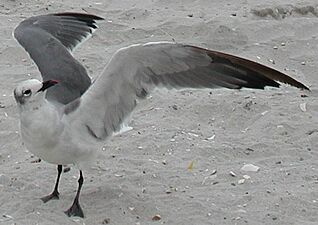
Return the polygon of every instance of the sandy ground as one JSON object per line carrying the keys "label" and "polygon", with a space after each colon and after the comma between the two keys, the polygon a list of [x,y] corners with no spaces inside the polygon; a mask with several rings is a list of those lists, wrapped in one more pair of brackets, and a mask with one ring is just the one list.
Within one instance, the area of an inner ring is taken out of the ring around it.
{"label": "sandy ground", "polygon": [[[230,0],[226,1],[208,0],[136,0],[116,1],[58,0],[54,1],[40,0],[1,0],[0,5],[0,211],[0,224],[28,225],[33,224],[102,224],[131,225],[166,224],[170,225],[239,224],[318,224],[318,129],[317,125],[318,103],[317,77],[318,67],[318,6],[316,0],[265,0]],[[95,77],[100,73],[110,57],[118,48],[134,43],[163,40],[173,40],[236,54],[266,64],[282,71],[310,86],[313,91],[309,93],[285,86],[280,89],[268,89],[264,91],[245,90],[239,91],[224,90],[164,91],[154,93],[150,99],[140,104],[131,123],[133,130],[115,137],[105,145],[96,164],[88,171],[84,171],[85,181],[81,199],[82,206],[86,215],[85,219],[66,217],[63,211],[69,207],[75,194],[78,172],[75,168],[61,176],[60,200],[43,204],[39,198],[51,192],[56,176],[55,166],[44,162],[30,163],[36,158],[27,152],[20,139],[18,128],[18,117],[12,91],[19,82],[30,77],[40,77],[36,66],[11,35],[13,29],[20,21],[29,16],[63,11],[73,11],[93,13],[106,18],[92,38],[75,51],[74,56],[85,65],[91,76]],[[259,172],[243,172],[240,167],[248,163],[261,167]],[[162,218],[158,221],[151,221],[157,213]],[[244,183],[239,185],[245,174],[249,176]],[[306,104],[306,111],[300,110],[300,104]],[[193,161],[193,170],[187,169]],[[230,176],[231,170],[237,176]]]}

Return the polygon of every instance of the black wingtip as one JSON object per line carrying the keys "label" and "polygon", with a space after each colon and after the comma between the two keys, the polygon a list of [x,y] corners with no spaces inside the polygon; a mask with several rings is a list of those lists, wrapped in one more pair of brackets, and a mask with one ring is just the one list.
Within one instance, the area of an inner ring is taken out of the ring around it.
{"label": "black wingtip", "polygon": [[[215,51],[210,50],[194,46],[189,45],[185,45],[185,47],[189,47],[196,50],[201,51],[205,51],[210,58],[211,58],[213,63],[219,63],[230,66],[230,68],[240,69],[250,74],[247,76],[243,74],[245,76],[241,76],[240,73],[232,73],[232,76],[236,77],[243,80],[247,81],[247,84],[244,85],[244,87],[255,88],[260,89],[264,89],[265,86],[280,87],[279,82],[287,84],[298,88],[302,90],[306,90],[311,91],[308,87],[303,84],[295,79],[279,71],[269,67],[253,61],[236,56],[221,52]],[[229,68],[225,68],[221,68],[224,70]]]}
{"label": "black wingtip", "polygon": [[101,17],[93,14],[84,13],[72,12],[65,12],[61,13],[56,13],[51,15],[58,16],[66,16],[75,17],[80,19],[89,20],[87,19],[92,20],[103,20],[105,19]]}
{"label": "black wingtip", "polygon": [[[83,22],[87,24],[87,26],[91,27],[92,29],[96,29],[99,27],[96,25],[96,21],[99,20],[104,20],[104,18],[91,14],[82,13],[74,12],[62,12],[64,13],[60,13],[50,14],[53,16],[61,17],[73,20],[75,19],[75,20]],[[92,31],[89,32],[92,33]]]}
{"label": "black wingtip", "polygon": [[310,88],[301,83],[297,81],[298,83],[298,88],[300,88],[302,90],[311,91]]}

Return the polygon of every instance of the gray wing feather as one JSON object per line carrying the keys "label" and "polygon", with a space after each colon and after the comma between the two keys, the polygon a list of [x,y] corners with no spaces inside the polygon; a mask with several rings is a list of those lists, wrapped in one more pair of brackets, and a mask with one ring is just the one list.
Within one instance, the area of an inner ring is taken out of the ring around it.
{"label": "gray wing feather", "polygon": [[75,121],[78,130],[87,129],[90,135],[97,139],[102,140],[113,133],[119,130],[124,119],[132,112],[136,105],[136,100],[143,98],[156,87],[161,87],[178,89],[183,88],[215,88],[222,87],[234,89],[238,89],[244,87],[262,89],[266,86],[280,87],[275,80],[287,83],[302,89],[308,89],[307,87],[290,77],[280,72],[257,63],[251,61],[227,54],[204,49],[193,46],[170,43],[151,43],[153,44],[136,45],[121,49],[113,56],[103,73],[81,98],[81,103],[77,109],[72,113],[68,115],[73,122]]}
{"label": "gray wing feather", "polygon": [[59,81],[59,84],[47,91],[47,99],[51,101],[56,101],[63,104],[66,104],[81,96],[90,86],[91,82],[84,67],[69,53],[79,44],[89,37],[97,27],[94,20],[103,19],[94,15],[75,13],[61,13],[59,14],[54,14],[38,16],[29,18],[21,22],[14,31],[14,36],[30,55],[40,70],[43,80],[48,80],[53,79]]}

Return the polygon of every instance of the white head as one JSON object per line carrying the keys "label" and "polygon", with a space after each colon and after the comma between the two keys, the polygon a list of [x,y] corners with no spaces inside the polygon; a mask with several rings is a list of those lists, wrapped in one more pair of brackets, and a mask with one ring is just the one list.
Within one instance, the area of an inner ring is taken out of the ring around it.
{"label": "white head", "polygon": [[35,79],[31,79],[22,82],[15,88],[14,92],[14,96],[16,101],[18,105],[24,105],[24,104],[40,100],[40,99],[44,99],[45,93],[45,92],[48,88],[53,86],[59,82],[54,80],[49,80],[44,82],[40,82],[40,81]]}

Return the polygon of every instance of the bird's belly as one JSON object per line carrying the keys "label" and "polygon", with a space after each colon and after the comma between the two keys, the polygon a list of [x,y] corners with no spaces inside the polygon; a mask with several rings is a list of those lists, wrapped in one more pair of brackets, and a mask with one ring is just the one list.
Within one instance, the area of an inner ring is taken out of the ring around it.
{"label": "bird's belly", "polygon": [[63,133],[57,137],[48,138],[49,134],[40,134],[30,133],[21,129],[21,135],[24,142],[28,150],[35,155],[45,161],[49,162],[49,163],[66,165],[67,164],[75,164],[80,166],[88,163],[93,159],[94,155],[94,151],[91,146],[87,145],[75,140],[71,137],[69,137]]}
{"label": "bird's belly", "polygon": [[43,160],[53,164],[65,165],[68,164],[74,164],[74,157],[72,157],[72,152],[68,150],[69,151],[64,151],[64,149],[63,148],[59,148],[56,146],[40,146],[28,145],[26,144],[28,150],[35,155]]}

